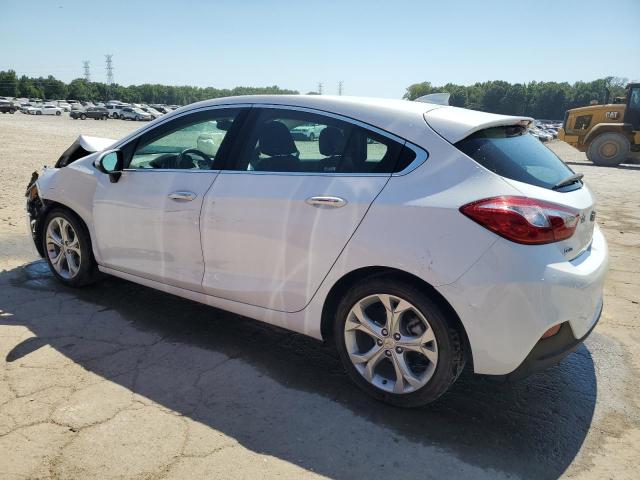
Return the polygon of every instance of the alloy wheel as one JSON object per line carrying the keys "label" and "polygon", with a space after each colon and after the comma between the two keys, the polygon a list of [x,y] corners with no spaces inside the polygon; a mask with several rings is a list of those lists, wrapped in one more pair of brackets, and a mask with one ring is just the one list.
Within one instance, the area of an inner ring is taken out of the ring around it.
{"label": "alloy wheel", "polygon": [[344,326],[344,340],[349,357],[354,367],[369,383],[382,390],[397,394],[411,393],[425,386],[434,374],[438,360],[438,346],[433,330],[424,315],[409,301],[390,294],[376,294],[361,298],[350,310]]}
{"label": "alloy wheel", "polygon": [[48,223],[46,234],[46,246],[48,257],[52,266],[59,275],[66,279],[73,279],[79,272],[82,259],[81,249],[78,236],[70,222],[61,217],[55,217]]}

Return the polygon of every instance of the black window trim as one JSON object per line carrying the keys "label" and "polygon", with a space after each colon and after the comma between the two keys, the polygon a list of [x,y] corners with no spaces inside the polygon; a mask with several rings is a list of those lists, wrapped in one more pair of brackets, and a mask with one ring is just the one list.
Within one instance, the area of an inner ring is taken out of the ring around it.
{"label": "black window trim", "polygon": [[[168,118],[164,118],[158,123],[153,123],[142,130],[124,138],[111,148],[123,150],[124,156],[123,163],[128,167],[122,171],[137,172],[181,172],[198,173],[221,172],[230,174],[309,176],[374,177],[394,177],[407,175],[415,170],[428,160],[429,154],[427,150],[383,129],[350,117],[319,109],[286,104],[248,103],[227,103],[200,107],[181,112]],[[228,156],[237,150],[237,140],[245,131],[248,126],[246,121],[251,110],[260,108],[293,110],[326,116],[356,125],[397,142],[415,152],[415,158],[409,165],[399,172],[387,173],[352,173],[330,172],[273,172],[251,171],[223,170],[226,166]],[[183,121],[195,114],[220,109],[244,109],[246,115],[234,129],[233,136],[225,145],[226,150],[220,161],[222,165],[210,170],[188,169],[128,169],[132,156],[140,140],[151,132],[175,122]]]}
{"label": "black window trim", "polygon": [[[118,147],[116,147],[126,152],[122,163],[127,166],[122,171],[135,172],[169,172],[200,173],[221,172],[220,164],[224,165],[228,154],[232,151],[237,136],[242,130],[251,107],[246,105],[242,106],[226,105],[221,108],[209,108],[190,111],[184,114],[170,119],[144,131],[140,135]],[[179,130],[182,126],[186,126],[191,123],[194,117],[202,116],[204,117],[209,113],[218,110],[238,110],[238,115],[235,120],[232,127],[225,136],[220,146],[220,157],[217,161],[217,165],[210,169],[160,169],[138,168],[128,168],[140,143],[148,140],[152,141],[172,132]]]}
{"label": "black window trim", "polygon": [[[292,105],[278,104],[261,104],[252,104],[251,119],[255,120],[263,109],[274,109],[294,111],[324,116],[354,125],[396,142],[402,147],[410,148],[415,154],[415,158],[409,165],[399,172],[385,173],[355,173],[333,172],[280,172],[245,170],[221,170],[225,174],[266,175],[293,176],[329,176],[352,177],[385,177],[406,175],[422,165],[428,158],[428,152],[420,147],[394,134],[364,122],[345,116],[319,109]],[[232,157],[240,153],[243,147],[235,142],[230,151]],[[245,122],[239,136],[248,133],[254,122]],[[223,167],[229,168],[226,161]]]}

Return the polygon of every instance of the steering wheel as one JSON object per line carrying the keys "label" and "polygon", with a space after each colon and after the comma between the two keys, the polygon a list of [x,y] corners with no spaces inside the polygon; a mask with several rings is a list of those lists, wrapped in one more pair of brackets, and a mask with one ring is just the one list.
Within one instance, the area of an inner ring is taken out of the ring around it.
{"label": "steering wheel", "polygon": [[[182,151],[179,155],[179,163],[182,164],[182,161],[187,159],[193,161],[192,159],[187,157],[187,155],[192,154],[196,155],[202,158],[209,168],[211,162],[211,158],[203,152],[195,148],[189,148]],[[200,167],[199,163],[197,164],[194,163],[194,166]]]}

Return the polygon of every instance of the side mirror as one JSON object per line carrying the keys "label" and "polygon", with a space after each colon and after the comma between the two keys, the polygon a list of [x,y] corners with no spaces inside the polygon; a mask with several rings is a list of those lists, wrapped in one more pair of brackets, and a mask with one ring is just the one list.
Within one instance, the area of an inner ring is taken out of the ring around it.
{"label": "side mirror", "polygon": [[99,157],[95,160],[94,164],[100,171],[109,175],[110,181],[112,183],[117,183],[122,174],[122,154],[120,150],[108,150],[101,153]]}

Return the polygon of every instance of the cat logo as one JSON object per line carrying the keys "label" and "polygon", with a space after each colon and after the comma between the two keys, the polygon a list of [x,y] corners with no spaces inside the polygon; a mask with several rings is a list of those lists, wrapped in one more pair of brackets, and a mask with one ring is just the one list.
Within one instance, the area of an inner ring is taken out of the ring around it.
{"label": "cat logo", "polygon": [[610,111],[606,112],[606,118],[611,119],[617,119],[619,114],[619,112],[615,111]]}

